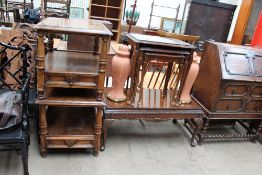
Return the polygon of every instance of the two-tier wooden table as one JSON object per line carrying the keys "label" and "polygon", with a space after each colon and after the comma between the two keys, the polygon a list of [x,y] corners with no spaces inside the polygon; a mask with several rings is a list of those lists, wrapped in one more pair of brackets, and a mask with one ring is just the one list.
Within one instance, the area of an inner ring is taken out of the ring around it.
{"label": "two-tier wooden table", "polygon": [[[104,145],[107,137],[107,130],[108,126],[106,121],[108,120],[123,119],[136,120],[134,119],[151,120],[151,121],[158,120],[177,119],[175,120],[182,119],[192,119],[193,122],[196,123],[196,127],[193,127],[193,129],[188,128],[192,135],[191,140],[191,146],[195,146],[197,140],[196,138],[200,133],[203,126],[203,119],[205,119],[205,115],[200,105],[193,100],[191,104],[185,104],[178,106],[172,104],[172,91],[167,90],[165,98],[163,95],[163,90],[157,89],[142,89],[142,92],[136,92],[135,99],[135,104],[140,104],[134,106],[130,105],[126,102],[117,103],[109,100],[105,100],[106,106],[105,115],[104,138]],[[105,93],[109,92],[106,88]],[[137,102],[140,101],[140,103]]]}
{"label": "two-tier wooden table", "polygon": [[[45,19],[34,27],[38,32],[37,72],[37,88],[38,94],[37,103],[39,106],[40,148],[40,152],[43,157],[45,156],[48,148],[94,148],[94,154],[97,155],[100,148],[100,142],[102,123],[102,111],[105,105],[103,101],[104,81],[106,72],[108,43],[112,34],[101,22],[84,19],[70,19],[54,18],[50,17]],[[102,38],[101,48],[90,52],[66,50],[53,50],[53,38],[56,34],[61,35],[71,34],[86,35]],[[48,38],[48,48],[45,50],[44,39],[46,35]]]}

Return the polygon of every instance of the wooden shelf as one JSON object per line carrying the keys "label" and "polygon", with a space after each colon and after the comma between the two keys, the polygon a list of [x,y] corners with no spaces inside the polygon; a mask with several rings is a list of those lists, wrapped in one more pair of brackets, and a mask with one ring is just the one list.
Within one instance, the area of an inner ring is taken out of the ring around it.
{"label": "wooden shelf", "polygon": [[85,52],[62,51],[61,51],[55,51],[51,52],[48,52],[46,58],[46,73],[62,73],[86,75],[98,75],[99,61],[99,55],[97,54]]}
{"label": "wooden shelf", "polygon": [[74,108],[68,107],[56,107],[52,106],[47,108],[48,133],[48,136],[58,136],[73,135],[78,136],[80,135],[85,136],[89,136],[93,141],[94,137],[94,132],[95,112],[93,108],[88,108],[72,107]]}
{"label": "wooden shelf", "polygon": [[105,7],[114,9],[118,9],[121,10],[121,7],[109,6],[97,4],[90,4],[93,6],[101,7]]}
{"label": "wooden shelf", "polygon": [[[47,144],[47,148],[93,148],[95,136],[94,134],[95,118],[95,110],[92,108],[80,108],[56,107],[52,106],[47,108],[46,116],[48,125],[48,133],[46,136]],[[67,137],[67,139],[64,138]]]}
{"label": "wooden shelf", "polygon": [[71,89],[63,88],[47,88],[46,91],[46,95],[45,99],[41,100],[36,100],[36,103],[39,105],[58,106],[78,106],[85,107],[83,106],[90,107],[98,107],[105,106],[105,102],[97,101],[96,98],[96,91],[92,89],[81,89],[69,88]]}
{"label": "wooden shelf", "polygon": [[121,7],[111,6],[107,6],[107,8],[119,9],[119,10],[123,9]]}
{"label": "wooden shelf", "polygon": [[120,19],[114,18],[106,17],[106,20],[116,21],[120,22]]}
{"label": "wooden shelf", "polygon": [[91,19],[95,19],[106,20],[105,17],[94,16],[90,16]]}
{"label": "wooden shelf", "polygon": [[104,8],[108,7],[106,5],[96,4],[91,4],[92,6],[101,7],[106,7]]}

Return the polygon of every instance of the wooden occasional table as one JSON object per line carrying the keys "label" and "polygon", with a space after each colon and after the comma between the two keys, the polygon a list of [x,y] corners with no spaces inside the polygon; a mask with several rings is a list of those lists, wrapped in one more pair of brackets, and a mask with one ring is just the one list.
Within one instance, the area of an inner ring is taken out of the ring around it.
{"label": "wooden occasional table", "polygon": [[[132,63],[131,76],[131,88],[128,95],[128,103],[134,105],[135,92],[139,82],[139,73],[141,64],[144,65],[146,61],[156,60],[157,61],[163,61],[168,62],[167,74],[166,77],[165,84],[167,84],[169,80],[172,67],[174,63],[179,63],[179,72],[178,81],[180,85],[177,90],[176,98],[172,99],[173,102],[178,102],[181,94],[182,89],[184,85],[186,77],[193,59],[192,56],[195,48],[191,45],[185,42],[179,40],[173,39],[157,36],[153,36],[138,34],[131,33],[126,35],[128,42],[132,47],[131,58]],[[164,91],[167,91],[166,85]]]}
{"label": "wooden occasional table", "polygon": [[[132,119],[130,120],[139,119],[154,120],[177,119],[191,119],[198,124],[196,126],[193,130],[189,130],[192,134],[191,141],[191,145],[194,146],[196,145],[196,138],[199,134],[202,128],[205,115],[200,105],[199,105],[193,100],[191,104],[187,104],[178,106],[172,105],[172,91],[167,90],[165,98],[163,95],[163,90],[157,89],[143,89],[141,93],[137,92],[135,96],[135,104],[140,100],[139,106],[130,106],[127,102],[117,103],[109,100],[105,100],[106,106],[105,115],[104,138],[104,145],[107,137],[107,120],[118,119]],[[109,90],[105,90],[106,94]]]}
{"label": "wooden occasional table", "polygon": [[[108,43],[112,33],[100,22],[84,19],[67,19],[50,17],[45,19],[38,24],[34,26],[38,33],[37,71],[37,85],[38,97],[36,102],[39,106],[40,149],[41,156],[45,157],[48,148],[93,148],[96,157],[100,149],[100,144],[103,109],[105,105],[103,101],[105,75],[107,66],[107,51]],[[53,38],[55,34],[70,34],[87,35],[101,38],[102,42],[102,47],[96,51],[90,52],[66,50],[56,50],[53,48],[54,42]],[[47,53],[45,53],[44,40],[44,36],[48,36],[48,44]]]}

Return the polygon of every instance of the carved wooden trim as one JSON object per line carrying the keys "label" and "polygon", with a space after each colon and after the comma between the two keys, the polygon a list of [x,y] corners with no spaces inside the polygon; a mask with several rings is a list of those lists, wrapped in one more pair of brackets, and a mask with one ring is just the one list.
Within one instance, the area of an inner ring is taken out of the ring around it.
{"label": "carved wooden trim", "polygon": [[76,140],[64,140],[64,141],[68,148],[72,148],[76,143]]}
{"label": "carved wooden trim", "polygon": [[137,111],[106,111],[106,115],[110,114],[111,115],[119,115],[123,114],[132,115],[172,115],[179,114],[184,115],[182,114],[194,115],[198,115],[203,114],[203,112],[197,111],[198,112],[194,111],[177,110],[171,111],[161,110],[157,111],[149,110],[141,110]]}

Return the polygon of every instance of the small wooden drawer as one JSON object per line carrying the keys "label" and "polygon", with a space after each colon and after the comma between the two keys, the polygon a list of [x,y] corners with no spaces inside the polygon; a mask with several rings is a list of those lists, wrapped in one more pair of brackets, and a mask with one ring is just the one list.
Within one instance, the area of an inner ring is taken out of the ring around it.
{"label": "small wooden drawer", "polygon": [[77,74],[79,75],[73,74],[60,74],[56,73],[58,74],[48,74],[47,76],[46,87],[53,87],[72,88],[88,88],[93,89],[97,88],[98,76],[94,75],[85,75]]}
{"label": "small wooden drawer", "polygon": [[246,96],[248,93],[248,89],[247,85],[235,84],[236,85],[232,84],[226,84],[224,87],[224,95],[227,96]]}
{"label": "small wooden drawer", "polygon": [[261,114],[262,110],[262,100],[250,100],[249,102],[248,100],[245,110],[245,112],[249,112],[253,113],[253,112],[257,113],[255,112],[260,112]]}
{"label": "small wooden drawer", "polygon": [[241,99],[219,99],[216,103],[214,109],[215,112],[239,112],[243,109],[244,103],[245,102]]}
{"label": "small wooden drawer", "polygon": [[262,97],[262,85],[255,85],[251,88],[250,92],[250,96],[257,97]]}

